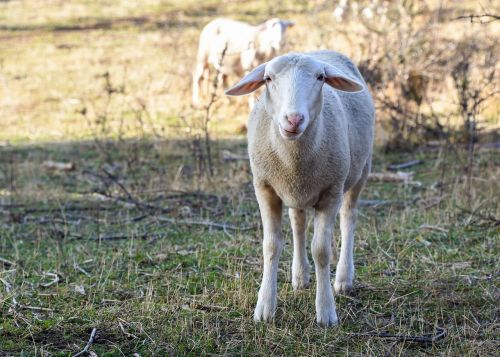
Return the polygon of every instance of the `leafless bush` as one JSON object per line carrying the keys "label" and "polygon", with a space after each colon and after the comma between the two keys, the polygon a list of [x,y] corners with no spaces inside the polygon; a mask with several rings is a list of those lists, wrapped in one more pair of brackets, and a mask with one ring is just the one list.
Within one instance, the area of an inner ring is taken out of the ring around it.
{"label": "leafless bush", "polygon": [[496,49],[499,41],[493,40],[489,43],[480,42],[475,38],[467,38],[457,44],[454,52],[454,56],[450,60],[452,70],[451,74],[457,95],[458,103],[458,112],[462,120],[462,129],[460,137],[463,141],[467,143],[467,191],[470,198],[472,183],[472,174],[474,166],[474,153],[479,127],[480,114],[486,103],[496,96],[500,91],[497,75],[498,71],[497,65],[498,61],[498,55]]}
{"label": "leafless bush", "polygon": [[[146,101],[130,93],[127,87],[126,69],[124,71],[122,79],[118,81],[107,71],[95,79],[102,81],[99,92],[82,101],[84,105],[79,111],[91,132],[94,144],[102,156],[102,161],[114,167],[116,158],[115,151],[124,147],[128,148],[124,161],[127,171],[133,175],[136,170],[140,170],[141,155],[144,155],[144,150],[140,149],[147,143],[137,139],[152,138],[161,138],[161,134],[157,131],[149,112]],[[136,138],[131,140],[131,132]]]}
{"label": "leafless bush", "polygon": [[[377,106],[379,119],[390,138],[386,143],[387,148],[411,148],[433,139],[441,139],[449,136],[452,128],[443,121],[453,115],[452,107],[445,113],[435,111],[436,101],[443,92],[457,90],[459,94],[460,116],[464,118],[477,115],[485,101],[493,95],[492,90],[495,74],[495,67],[494,44],[487,44],[488,40],[477,34],[469,40],[463,40],[459,46],[451,39],[440,37],[436,32],[436,28],[443,20],[444,8],[431,12],[424,2],[410,0],[406,1],[380,2],[385,8],[380,17],[369,21],[360,17],[365,28],[365,45],[362,44],[364,60],[360,64],[360,69],[372,89]],[[468,76],[472,67],[477,69],[478,84],[471,88],[469,79],[464,81],[464,76]],[[470,131],[469,119],[464,119],[466,130],[459,132],[467,142]],[[465,57],[465,42],[472,42],[467,46],[476,46],[472,51],[474,56]],[[453,80],[454,86],[448,86],[448,78]]]}
{"label": "leafless bush", "polygon": [[[213,115],[216,110],[216,104],[219,98],[219,88],[223,81],[223,77],[218,69],[214,75],[210,91],[210,97],[208,102],[201,110],[197,110],[188,120],[185,115],[181,117],[188,131],[191,138],[193,156],[196,160],[199,181],[206,173],[210,177],[214,177],[214,166],[212,148],[212,143],[210,135],[210,124],[213,118]],[[227,50],[227,44],[222,51],[219,60],[219,68],[222,68],[222,64]]]}
{"label": "leafless bush", "polygon": [[433,21],[421,21],[421,15],[428,9],[421,2],[413,1],[384,3],[385,8],[382,17],[375,21],[361,21],[369,35],[368,45],[364,47],[366,61],[360,62],[360,69],[371,87],[377,104],[379,117],[390,136],[387,145],[391,148],[407,148],[421,143],[423,139],[431,137],[441,137],[443,128],[431,111],[423,112],[422,107],[429,102],[429,86],[434,77],[442,75],[442,71],[439,67],[439,58],[445,50],[431,40],[433,25]]}
{"label": "leafless bush", "polygon": [[480,113],[486,103],[494,98],[500,91],[497,75],[498,71],[497,65],[499,58],[496,50],[498,45],[498,41],[493,40],[489,43],[479,41],[475,38],[467,38],[457,44],[454,52],[454,56],[450,58],[451,72],[458,100],[458,112],[463,121],[463,139],[467,142],[475,142],[478,121]]}

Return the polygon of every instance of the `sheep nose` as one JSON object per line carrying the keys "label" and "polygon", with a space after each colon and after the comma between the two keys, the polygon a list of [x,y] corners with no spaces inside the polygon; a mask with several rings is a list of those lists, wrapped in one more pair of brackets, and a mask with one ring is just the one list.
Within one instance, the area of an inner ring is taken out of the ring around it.
{"label": "sheep nose", "polygon": [[297,128],[303,121],[304,119],[304,115],[296,113],[291,114],[285,116],[288,122],[293,128]]}

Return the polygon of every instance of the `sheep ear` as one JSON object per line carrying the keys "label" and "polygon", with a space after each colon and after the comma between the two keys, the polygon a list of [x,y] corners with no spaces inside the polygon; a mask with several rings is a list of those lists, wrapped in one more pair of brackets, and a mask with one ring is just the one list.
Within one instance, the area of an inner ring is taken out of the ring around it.
{"label": "sheep ear", "polygon": [[265,83],[264,77],[266,62],[257,67],[248,74],[235,85],[225,91],[225,94],[231,96],[239,96],[243,95],[248,94],[256,90]]}
{"label": "sheep ear", "polygon": [[325,71],[326,77],[324,81],[332,87],[339,90],[347,92],[358,92],[364,89],[363,85],[353,79],[349,78],[340,71],[333,66],[329,64],[325,63]]}
{"label": "sheep ear", "polygon": [[284,20],[282,20],[282,25],[285,27],[292,27],[296,24],[292,21]]}

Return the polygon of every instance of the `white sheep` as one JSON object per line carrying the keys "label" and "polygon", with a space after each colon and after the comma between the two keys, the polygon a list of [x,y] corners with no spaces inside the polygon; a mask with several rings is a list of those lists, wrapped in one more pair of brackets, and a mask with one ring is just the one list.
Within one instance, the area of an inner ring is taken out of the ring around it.
{"label": "white sheep", "polygon": [[314,207],[314,233],[311,249],[315,267],[317,284],[316,297],[317,322],[322,326],[332,326],[338,322],[330,277],[331,242],[336,214],[340,210],[341,248],[334,286],[336,292],[345,292],[352,288],[354,276],[353,248],[357,198],[367,179],[370,170],[375,116],[373,102],[362,77],[355,65],[347,57],[332,51],[320,51],[303,54],[293,53],[277,57],[257,67],[225,93],[229,95],[244,95],[252,92],[262,85],[267,86],[250,115],[248,127],[248,148],[256,195],[260,210],[264,230],[263,247],[263,277],[254,314],[255,321],[269,321],[274,317],[277,301],[277,281],[278,263],[283,244],[281,227],[282,205],[288,206],[293,233],[294,249],[292,267],[292,285],[295,290],[305,288],[309,282],[309,264],[306,251],[306,230],[305,208]]}
{"label": "white sheep", "polygon": [[204,79],[208,81],[210,65],[216,69],[220,76],[220,81],[225,83],[227,76],[233,74],[241,76],[247,73],[252,68],[275,56],[284,45],[286,29],[293,26],[293,22],[274,18],[254,27],[244,22],[221,18],[214,20],[207,24],[201,32],[196,64],[193,76],[192,103],[198,106],[200,99],[200,89]]}

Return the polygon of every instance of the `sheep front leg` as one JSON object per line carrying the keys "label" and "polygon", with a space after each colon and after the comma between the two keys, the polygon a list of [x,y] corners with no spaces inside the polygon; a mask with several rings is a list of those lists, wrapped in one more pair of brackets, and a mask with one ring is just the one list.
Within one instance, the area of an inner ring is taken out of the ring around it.
{"label": "sheep front leg", "polygon": [[[193,73],[192,84],[192,105],[196,107],[200,104],[200,90],[202,83],[203,80],[206,75],[207,67],[206,63],[202,62],[198,62]],[[208,76],[207,78],[204,79],[208,79]]]}
{"label": "sheep front leg", "polygon": [[282,249],[283,243],[281,228],[282,208],[282,204],[281,200],[270,186],[264,185],[255,185],[255,191],[260,210],[263,226],[264,237],[263,240],[263,274],[262,281],[258,295],[258,299],[254,314],[254,321],[265,321],[269,322],[273,319],[277,303],[277,282],[278,264]]}
{"label": "sheep front leg", "polygon": [[314,235],[312,243],[312,253],[315,265],[316,278],[317,282],[316,293],[316,307],[317,321],[320,326],[326,327],[333,326],[338,324],[335,302],[330,279],[330,264],[332,253],[332,240],[335,218],[340,206],[340,202],[333,202],[327,205],[322,205],[316,208],[315,212],[314,229]]}
{"label": "sheep front leg", "polygon": [[310,268],[306,250],[306,212],[302,209],[296,209],[290,208],[289,213],[293,234],[293,251],[292,274],[292,286],[294,290],[298,290],[306,288],[310,282],[310,274],[309,272]]}

